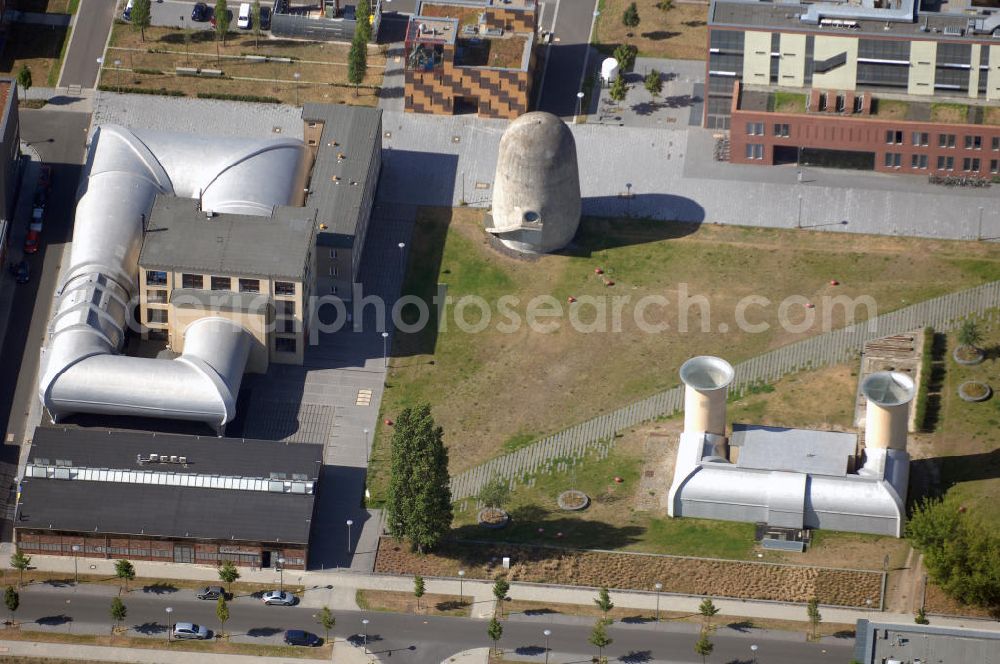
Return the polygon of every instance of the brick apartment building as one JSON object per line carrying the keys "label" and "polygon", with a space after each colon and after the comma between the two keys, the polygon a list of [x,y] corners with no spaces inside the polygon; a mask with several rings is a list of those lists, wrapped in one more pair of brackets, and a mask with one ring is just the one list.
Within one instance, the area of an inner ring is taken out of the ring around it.
{"label": "brick apartment building", "polygon": [[527,112],[533,83],[535,33],[537,17],[537,0],[434,0],[420,3],[415,14],[409,21],[405,43],[405,110],[412,112],[443,114],[475,113],[481,116],[512,119]]}
{"label": "brick apartment building", "polygon": [[934,11],[918,8],[917,0],[877,0],[872,3],[769,3],[750,0],[713,0],[709,10],[709,46],[704,126],[713,129],[729,129],[731,162],[763,164],[799,163],[920,174],[950,174],[989,178],[1000,173],[1000,46],[992,43],[994,30],[1000,35],[1000,11],[971,4],[944,3]]}

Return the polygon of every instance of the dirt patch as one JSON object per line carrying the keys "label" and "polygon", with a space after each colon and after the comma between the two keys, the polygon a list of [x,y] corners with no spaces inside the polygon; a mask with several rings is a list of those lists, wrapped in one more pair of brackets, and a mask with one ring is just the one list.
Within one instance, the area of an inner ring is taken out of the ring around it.
{"label": "dirt patch", "polygon": [[462,597],[458,595],[426,594],[419,599],[419,608],[417,598],[411,593],[393,591],[371,590],[357,590],[356,600],[362,610],[409,613],[417,613],[425,615],[469,617],[470,613],[471,596]]}
{"label": "dirt patch", "polygon": [[987,610],[962,604],[950,597],[938,586],[929,582],[926,593],[925,610],[928,615],[940,615],[983,618],[992,618]]}
{"label": "dirt patch", "polygon": [[24,64],[31,71],[33,86],[45,86],[50,79],[50,75],[55,76],[59,73],[52,70],[58,65],[60,53],[67,34],[66,28],[14,23],[7,26],[7,33],[3,53],[0,57],[0,73],[15,77]]}
{"label": "dirt patch", "polygon": [[408,545],[384,537],[380,542],[374,571],[382,573],[450,576],[456,568],[466,569],[468,578],[490,579],[503,572],[501,557],[511,557],[512,563],[506,574],[511,581],[579,585],[584,578],[588,585],[625,589],[649,590],[657,582],[663,583],[665,592],[735,598],[804,602],[816,596],[822,604],[865,607],[865,600],[875,598],[877,603],[881,590],[880,573],[732,561],[566,550],[550,548],[507,545],[478,545],[467,543],[448,543],[438,553],[420,555],[410,552]]}
{"label": "dirt patch", "polygon": [[635,44],[642,56],[698,60],[704,60],[707,40],[707,29],[706,25],[708,5],[674,3],[672,10],[664,11],[656,7],[658,0],[635,0],[641,23],[635,28],[626,28],[621,21],[626,6],[633,0],[603,0],[601,13],[594,28],[594,42],[609,53],[617,44],[626,43]]}

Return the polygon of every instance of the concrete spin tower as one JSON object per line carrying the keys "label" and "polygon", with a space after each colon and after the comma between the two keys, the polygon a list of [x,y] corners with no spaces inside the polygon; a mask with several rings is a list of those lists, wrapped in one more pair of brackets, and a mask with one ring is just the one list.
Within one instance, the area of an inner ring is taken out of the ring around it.
{"label": "concrete spin tower", "polygon": [[860,390],[867,400],[865,420],[865,451],[866,461],[859,473],[881,475],[886,471],[886,457],[893,456],[908,461],[907,442],[909,415],[909,406],[915,395],[914,381],[907,375],[899,372],[881,371],[869,375],[862,381]]}
{"label": "concrete spin tower", "polygon": [[581,211],[581,198],[576,148],[573,136],[566,124],[555,115],[544,112],[529,112],[512,122],[501,138],[494,184],[492,215],[486,215],[486,230],[498,237],[505,246],[524,253],[547,253],[561,249],[571,242],[578,228]]}

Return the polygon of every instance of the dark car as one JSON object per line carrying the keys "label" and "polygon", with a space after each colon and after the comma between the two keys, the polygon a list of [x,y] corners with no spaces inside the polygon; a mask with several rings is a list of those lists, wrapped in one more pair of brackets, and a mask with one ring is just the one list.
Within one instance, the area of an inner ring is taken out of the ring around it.
{"label": "dark car", "polygon": [[191,17],[192,21],[199,22],[206,22],[209,20],[210,14],[207,4],[203,2],[197,2],[192,9]]}
{"label": "dark car", "polygon": [[298,646],[315,647],[322,644],[322,640],[315,634],[302,630],[286,630],[284,637],[284,642],[289,645]]}
{"label": "dark car", "polygon": [[30,279],[30,267],[27,261],[23,260],[18,263],[10,265],[10,271],[18,284],[26,284]]}
{"label": "dark car", "polygon": [[224,597],[225,595],[224,589],[220,586],[207,586],[200,589],[196,596],[197,598],[203,600],[216,600],[220,597]]}
{"label": "dark car", "polygon": [[266,7],[261,7],[260,12],[260,28],[263,30],[269,30],[271,22],[271,10]]}
{"label": "dark car", "polygon": [[41,165],[38,180],[38,186],[46,189],[50,187],[52,182],[52,168],[48,165]]}
{"label": "dark car", "polygon": [[30,230],[27,235],[23,247],[24,254],[33,254],[37,252],[39,248],[40,233],[34,230]]}

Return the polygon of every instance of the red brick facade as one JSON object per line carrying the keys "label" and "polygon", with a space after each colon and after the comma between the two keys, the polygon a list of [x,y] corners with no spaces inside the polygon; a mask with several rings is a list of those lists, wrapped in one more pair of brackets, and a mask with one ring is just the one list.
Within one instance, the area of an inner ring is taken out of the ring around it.
{"label": "red brick facade", "polygon": [[[137,561],[183,562],[216,566],[227,560],[244,567],[276,566],[278,558],[284,558],[286,569],[305,569],[307,554],[306,548],[275,544],[221,541],[181,540],[168,540],[136,536],[126,537],[114,535],[55,533],[16,529],[15,540],[19,549],[28,554],[78,556],[82,558],[126,559]],[[81,547],[78,553],[73,551],[73,545]]]}

